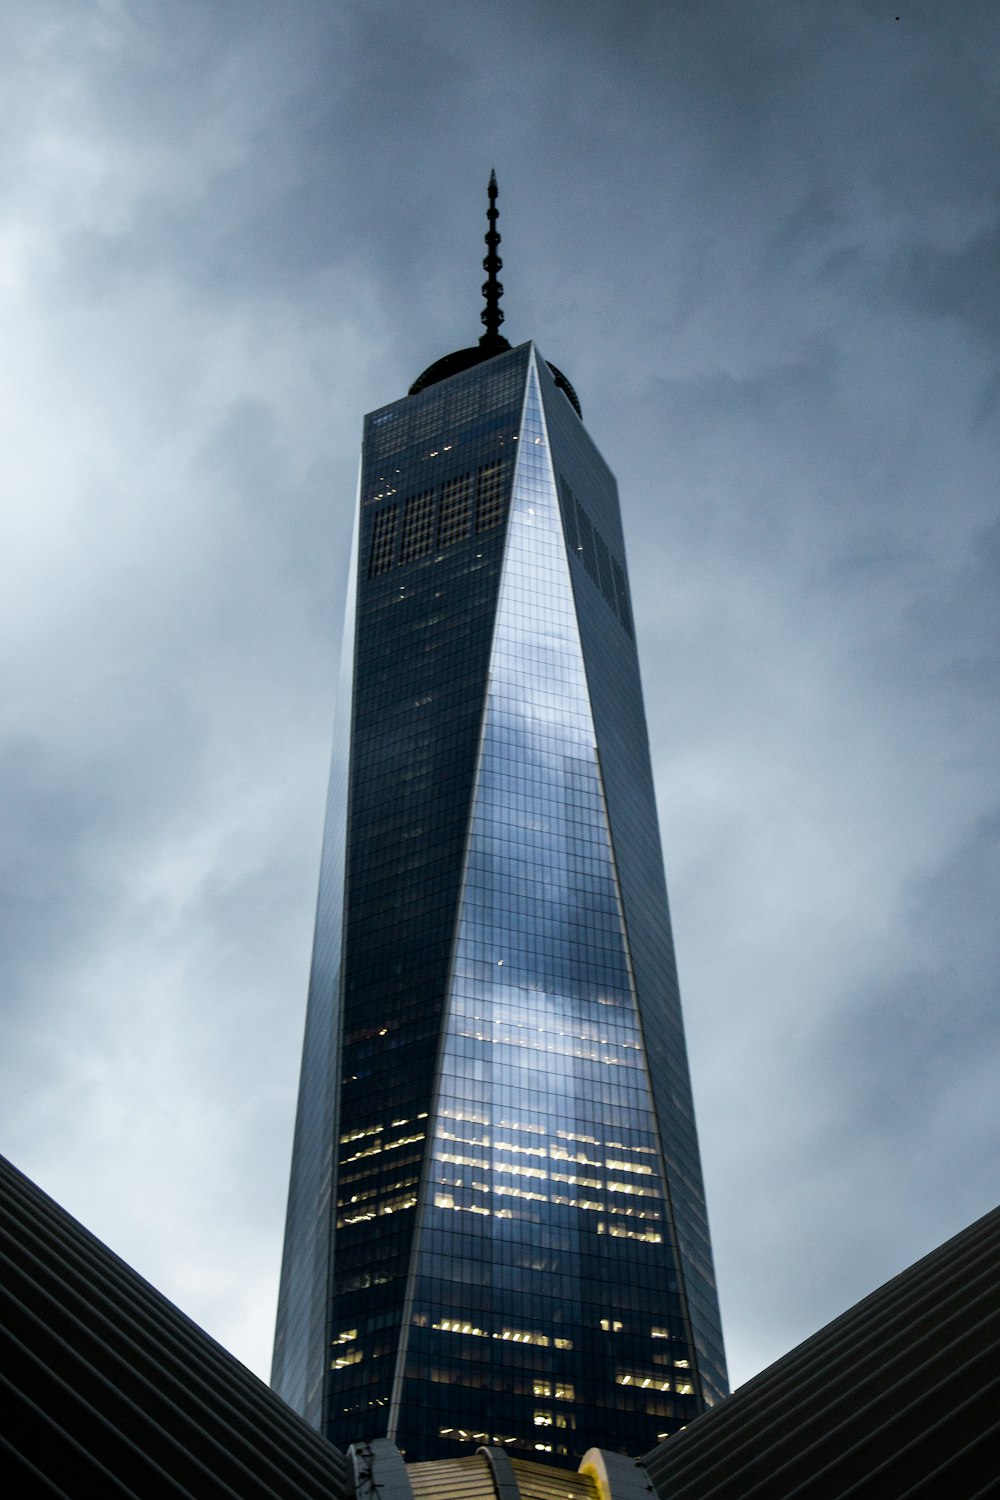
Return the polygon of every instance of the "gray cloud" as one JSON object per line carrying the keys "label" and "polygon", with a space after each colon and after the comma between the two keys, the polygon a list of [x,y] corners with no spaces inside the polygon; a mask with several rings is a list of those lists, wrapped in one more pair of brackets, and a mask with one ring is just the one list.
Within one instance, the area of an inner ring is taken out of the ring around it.
{"label": "gray cloud", "polygon": [[312,917],[337,646],[361,413],[398,395],[430,360],[477,337],[484,176],[499,169],[509,335],[536,338],[579,388],[588,424],[621,482],[720,1283],[734,1372],[740,1380],[996,1199],[996,939],[985,892],[995,889],[997,689],[996,144],[1000,23],[994,6],[880,5],[605,4],[400,7],[391,0],[123,7],[49,2],[3,16],[0,205],[5,593],[0,757],[10,806],[3,837],[4,1149],[243,1358],[266,1369]]}

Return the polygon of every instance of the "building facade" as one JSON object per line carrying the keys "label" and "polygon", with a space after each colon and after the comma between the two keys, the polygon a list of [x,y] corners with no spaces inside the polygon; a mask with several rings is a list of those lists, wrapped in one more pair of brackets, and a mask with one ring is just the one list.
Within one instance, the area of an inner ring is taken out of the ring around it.
{"label": "building facade", "polygon": [[485,339],[428,370],[409,395],[367,417],[279,1306],[273,1387],[338,1445],[388,1437],[412,1462],[473,1452],[485,1442],[562,1464],[595,1446],[639,1454],[726,1394],[726,1379],[615,480],[584,430],[573,390],[530,343],[511,349],[498,333],[495,212],[491,202]]}

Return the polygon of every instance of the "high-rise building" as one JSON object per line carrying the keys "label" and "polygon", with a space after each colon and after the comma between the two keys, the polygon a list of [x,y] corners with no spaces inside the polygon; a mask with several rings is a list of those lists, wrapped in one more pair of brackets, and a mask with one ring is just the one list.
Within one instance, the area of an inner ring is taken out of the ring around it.
{"label": "high-rise building", "polygon": [[495,181],[491,180],[483,339],[430,367],[405,397],[367,416],[282,1273],[273,1387],[338,1445],[387,1436],[413,1461],[469,1453],[485,1442],[563,1462],[594,1446],[640,1454],[726,1393],[726,1378],[615,479],[585,432],[573,387],[529,342],[513,349],[500,333]]}

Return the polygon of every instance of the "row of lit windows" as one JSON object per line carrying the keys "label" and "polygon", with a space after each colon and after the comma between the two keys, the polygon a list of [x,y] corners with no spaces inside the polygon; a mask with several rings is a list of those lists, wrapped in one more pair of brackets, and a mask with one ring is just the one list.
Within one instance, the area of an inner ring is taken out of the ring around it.
{"label": "row of lit windows", "polygon": [[[453,1136],[439,1136],[435,1144],[435,1160],[448,1161],[451,1166],[493,1168],[496,1172],[515,1173],[567,1184],[588,1184],[587,1168],[593,1173],[631,1173],[615,1187],[646,1198],[659,1175],[654,1168],[642,1163],[613,1163],[600,1157],[589,1157],[583,1152],[560,1151],[556,1148],[542,1154],[546,1160],[517,1163],[490,1158],[490,1148],[477,1142],[465,1142]],[[505,1151],[511,1156],[510,1148],[499,1146],[494,1151]],[[635,1182],[633,1176],[640,1176],[644,1181]],[[568,1170],[555,1170],[565,1164]]]}
{"label": "row of lit windows", "polygon": [[[452,1152],[437,1151],[434,1158],[437,1162],[452,1166],[467,1166],[498,1175],[526,1178],[536,1184],[552,1180],[567,1186],[583,1186],[589,1189],[638,1197],[660,1199],[659,1189],[613,1180],[604,1182],[572,1175],[546,1172],[537,1167],[485,1160]],[[640,1211],[616,1207],[608,1211],[631,1213]],[[581,1201],[580,1207],[598,1208],[602,1205]],[[492,1189],[499,1192],[512,1190],[501,1185]],[[454,1179],[455,1184],[462,1187],[464,1179]],[[643,1212],[640,1216],[659,1217],[659,1214],[647,1215]],[[553,1201],[571,1201],[564,1199],[554,1199]],[[490,1190],[483,1184],[484,1190]]]}
{"label": "row of lit windows", "polygon": [[669,1392],[673,1391],[681,1395],[694,1395],[694,1386],[689,1379],[678,1379],[673,1382],[662,1379],[658,1376],[644,1376],[632,1373],[617,1374],[615,1378],[617,1384],[625,1386],[631,1385],[644,1390],[650,1389],[662,1392]]}
{"label": "row of lit windows", "polygon": [[[404,1192],[418,1185],[418,1175],[413,1175],[391,1183],[379,1181],[368,1174],[355,1173],[341,1175],[340,1181],[342,1186],[351,1185],[349,1178],[365,1184],[364,1188],[348,1197],[344,1196],[339,1199],[338,1206],[348,1208],[377,1199],[387,1194],[392,1195]],[[413,1162],[415,1168],[420,1160],[418,1156]]]}
{"label": "row of lit windows", "polygon": [[[606,1212],[633,1218],[659,1220],[662,1216],[658,1209],[611,1203],[585,1198],[572,1198],[558,1192],[536,1191],[548,1179],[547,1175],[534,1169],[482,1163],[470,1163],[467,1158],[448,1157],[444,1159],[453,1165],[470,1164],[484,1171],[527,1178],[533,1185],[527,1188],[520,1184],[511,1184],[439,1175],[437,1180],[443,1186],[504,1196],[511,1196],[577,1208],[587,1211]],[[588,1191],[615,1192],[628,1196],[639,1196],[660,1201],[660,1192],[617,1182],[602,1183],[585,1179],[580,1184],[563,1178],[565,1185],[585,1185]],[[454,1202],[449,1198],[439,1203],[436,1198],[436,1206],[455,1207]]]}
{"label": "row of lit windows", "polygon": [[[573,1340],[547,1334],[539,1330],[521,1330],[506,1328],[492,1334],[471,1320],[444,1316],[429,1325],[432,1331],[459,1335],[479,1340],[492,1340],[540,1348],[568,1351],[573,1349]],[[669,1377],[661,1371],[623,1370],[619,1365],[613,1380],[619,1385],[682,1395],[694,1394],[689,1359],[678,1359],[673,1362],[673,1372]],[[531,1392],[535,1397],[572,1402],[577,1399],[574,1383],[537,1373],[530,1377]],[[351,1344],[345,1349],[343,1335],[334,1341],[335,1369],[360,1362],[364,1355]],[[457,1371],[432,1369],[424,1377],[438,1382],[453,1383],[460,1377]],[[418,1314],[413,1321],[416,1326],[427,1327],[429,1320],[425,1314]],[[472,1386],[480,1381],[466,1377]],[[609,1320],[602,1320],[603,1329]]]}
{"label": "row of lit windows", "polygon": [[[562,1337],[552,1336],[540,1330],[527,1330],[504,1327],[497,1331],[490,1332],[468,1321],[448,1318],[443,1318],[430,1325],[433,1330],[481,1338],[491,1338],[495,1340],[562,1350],[571,1350],[574,1346],[572,1340]],[[419,1315],[413,1320],[422,1327]]]}
{"label": "row of lit windows", "polygon": [[[439,1130],[437,1140],[479,1147],[483,1150],[528,1156],[540,1159],[579,1164],[595,1168],[651,1177],[656,1175],[652,1165],[642,1162],[627,1161],[619,1158],[606,1158],[602,1160],[580,1151],[571,1151],[562,1146],[553,1145],[549,1148],[520,1146],[486,1137],[477,1140],[458,1136],[446,1130]],[[571,1183],[585,1180],[576,1176],[544,1171],[539,1164],[494,1163],[494,1170],[546,1178]],[[438,1148],[435,1152],[435,1159],[459,1165],[490,1166],[490,1159],[446,1152]],[[645,1194],[645,1187],[633,1183],[607,1184],[629,1192]],[[640,1151],[645,1148],[626,1148]]]}
{"label": "row of lit windows", "polygon": [[[339,1138],[341,1144],[347,1144],[374,1136],[380,1136],[386,1127],[380,1123],[379,1124],[360,1126],[341,1134]],[[402,1128],[413,1123],[409,1118],[400,1118],[391,1120],[391,1128]],[[428,1118],[426,1110],[416,1116],[417,1121]],[[378,1034],[383,1034],[384,1028]]]}
{"label": "row of lit windows", "polygon": [[[618,1159],[608,1159],[604,1161],[579,1154],[571,1154],[566,1146],[556,1145],[545,1147],[537,1144],[528,1146],[506,1141],[484,1134],[461,1134],[439,1126],[436,1131],[436,1139],[517,1155],[571,1162],[582,1162],[586,1164],[643,1175],[653,1175],[653,1167],[645,1163],[626,1162]],[[641,1154],[655,1155],[655,1148],[618,1142],[607,1142],[613,1149]],[[519,1124],[512,1127],[542,1136],[549,1133],[543,1126]],[[601,1143],[592,1136],[574,1136],[574,1140],[583,1140],[597,1148]],[[564,1177],[560,1180],[573,1181],[577,1179]],[[501,1128],[511,1128],[509,1124],[502,1123]],[[565,1132],[556,1132],[557,1136],[564,1136]]]}
{"label": "row of lit windows", "polygon": [[[423,1153],[418,1149],[399,1156],[394,1156],[384,1161],[365,1161],[361,1164],[353,1163],[348,1170],[341,1163],[339,1177],[340,1183],[345,1186],[352,1183],[365,1182],[394,1173],[398,1173],[411,1167],[422,1159]],[[404,1180],[400,1179],[396,1186],[405,1186]]]}
{"label": "row of lit windows", "polygon": [[[639,1374],[618,1374],[615,1378],[615,1385],[625,1389],[616,1401],[599,1400],[587,1402],[586,1406],[614,1406],[624,1410],[632,1404],[622,1399],[627,1390],[642,1394],[678,1395],[682,1397],[694,1397],[694,1384],[690,1379],[664,1380],[659,1376],[643,1376]],[[430,1365],[411,1375],[411,1379],[425,1380],[432,1385],[446,1386],[465,1385],[472,1389],[490,1389],[492,1382],[489,1376],[477,1378],[468,1367],[456,1371]],[[532,1427],[554,1427],[572,1431],[578,1425],[573,1413],[537,1407],[532,1411]],[[576,1402],[571,1385],[553,1385],[545,1380],[535,1380],[535,1400],[552,1400],[553,1388],[558,1396],[565,1392],[570,1392],[564,1400]],[[649,1404],[643,1401],[641,1410],[657,1410],[663,1415],[671,1415],[660,1403]],[[505,1403],[513,1410],[522,1405],[523,1398]],[[447,1396],[438,1399],[440,1406],[447,1406]],[[333,1364],[334,1370],[342,1370],[343,1365]],[[508,1388],[504,1393],[509,1398],[512,1393]]]}
{"label": "row of lit windows", "polygon": [[[571,1197],[558,1193],[539,1192],[521,1185],[498,1184],[472,1179],[439,1177],[440,1186],[468,1192],[479,1192],[497,1197],[509,1197],[523,1201],[545,1203],[592,1212],[610,1213],[641,1220],[661,1221],[662,1215],[658,1210],[619,1205],[602,1200]],[[488,1213],[482,1206],[474,1203],[457,1203],[452,1193],[436,1193],[434,1206],[475,1213]],[[355,1222],[374,1217],[374,1212],[354,1216],[344,1222]],[[633,1191],[616,1184],[608,1184],[607,1190]]]}
{"label": "row of lit windows", "polygon": [[[463,1442],[474,1442],[481,1445],[523,1446],[521,1440],[514,1436],[494,1434],[484,1431],[476,1431],[448,1426],[439,1428],[439,1436]],[[535,1445],[536,1449],[540,1449],[540,1445]]]}
{"label": "row of lit windows", "polygon": [[377,1206],[350,1208],[345,1209],[344,1213],[337,1216],[336,1223],[337,1228],[342,1228],[372,1221],[377,1217],[390,1215],[414,1208],[417,1203],[416,1190],[379,1202]]}
{"label": "row of lit windows", "polygon": [[[659,1213],[643,1213],[630,1208],[622,1209],[596,1201],[553,1195],[545,1195],[518,1188],[498,1188],[488,1189],[486,1184],[472,1184],[485,1192],[490,1191],[493,1197],[509,1196],[523,1202],[537,1202],[589,1212],[618,1213],[629,1217],[643,1219],[660,1219]],[[452,1192],[439,1191],[434,1194],[434,1207],[486,1218],[501,1220],[515,1218],[514,1209],[489,1207],[484,1204],[471,1202],[463,1203],[456,1201]],[[622,1223],[599,1220],[596,1225],[596,1234],[658,1246],[664,1243],[664,1236],[657,1230],[631,1228]],[[530,1214],[519,1212],[517,1218],[526,1218],[529,1222],[542,1222]]]}
{"label": "row of lit windows", "polygon": [[[644,1144],[636,1144],[618,1140],[608,1140],[603,1142],[592,1134],[558,1128],[553,1131],[550,1123],[543,1124],[501,1116],[494,1127],[491,1116],[477,1112],[460,1111],[450,1107],[444,1107],[439,1112],[441,1117],[463,1124],[521,1132],[533,1135],[553,1135],[559,1141],[576,1142],[597,1147],[603,1144],[612,1149],[644,1154],[655,1155],[655,1147]],[[462,1137],[455,1135],[450,1138],[468,1140],[474,1144],[474,1137]],[[380,1127],[371,1127],[371,1132],[380,1131]],[[506,1149],[516,1149],[512,1145]]]}

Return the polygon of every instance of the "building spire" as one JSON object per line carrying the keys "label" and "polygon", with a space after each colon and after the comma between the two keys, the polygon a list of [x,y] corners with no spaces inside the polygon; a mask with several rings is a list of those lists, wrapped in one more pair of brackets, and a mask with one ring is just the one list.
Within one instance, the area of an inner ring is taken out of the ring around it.
{"label": "building spire", "polygon": [[504,288],[498,279],[498,273],[502,266],[502,260],[496,252],[502,238],[496,228],[498,213],[496,205],[498,190],[494,168],[491,172],[488,188],[489,204],[487,212],[489,227],[485,237],[488,252],[482,263],[488,279],[483,283],[482,292],[486,305],[481,312],[481,318],[486,330],[479,342],[483,348],[496,352],[510,347],[508,341],[499,332],[505,314],[498,304]]}

